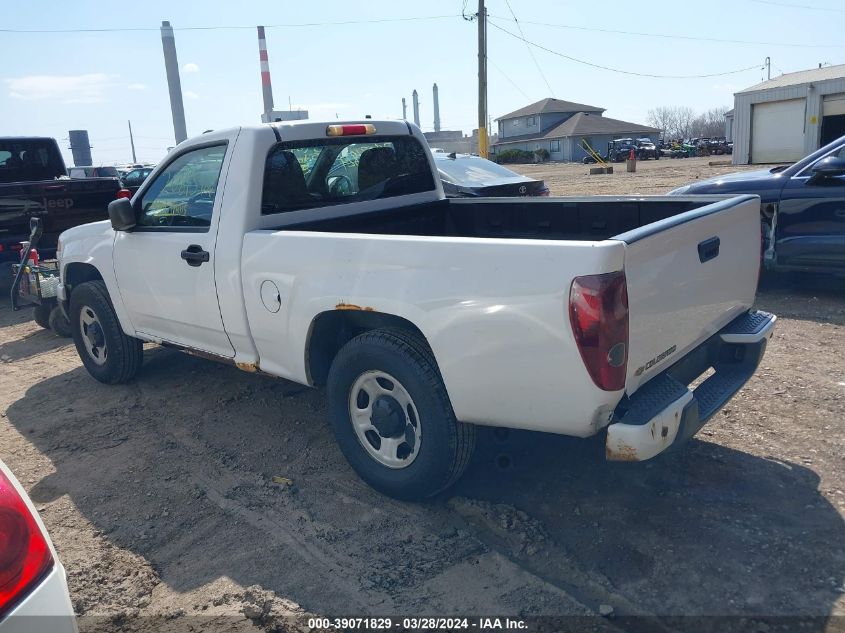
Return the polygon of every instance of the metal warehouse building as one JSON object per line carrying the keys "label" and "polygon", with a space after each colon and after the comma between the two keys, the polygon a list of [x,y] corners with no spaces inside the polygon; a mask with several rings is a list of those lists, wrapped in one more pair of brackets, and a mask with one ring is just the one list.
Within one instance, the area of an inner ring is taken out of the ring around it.
{"label": "metal warehouse building", "polygon": [[735,96],[732,124],[734,141],[733,164],[793,162],[845,134],[845,64],[785,74],[738,92]]}

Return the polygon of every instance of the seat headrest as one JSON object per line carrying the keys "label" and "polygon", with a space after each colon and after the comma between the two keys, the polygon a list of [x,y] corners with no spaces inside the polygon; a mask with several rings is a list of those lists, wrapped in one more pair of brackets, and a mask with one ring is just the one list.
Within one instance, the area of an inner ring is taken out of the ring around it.
{"label": "seat headrest", "polygon": [[390,147],[376,147],[367,150],[362,153],[359,160],[358,171],[358,188],[359,192],[391,178],[397,174],[398,166],[394,149]]}
{"label": "seat headrest", "polygon": [[270,157],[265,174],[263,204],[278,208],[282,208],[291,204],[295,204],[309,199],[307,184],[300,164],[293,152],[286,150],[273,153]]}

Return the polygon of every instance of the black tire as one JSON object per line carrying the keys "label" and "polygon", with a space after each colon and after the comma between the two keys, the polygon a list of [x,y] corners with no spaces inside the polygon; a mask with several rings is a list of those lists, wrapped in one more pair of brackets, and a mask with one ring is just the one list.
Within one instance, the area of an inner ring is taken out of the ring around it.
{"label": "black tire", "polygon": [[33,320],[41,327],[45,329],[50,329],[49,318],[52,307],[47,301],[34,307],[33,310]]}
{"label": "black tire", "polygon": [[65,316],[60,307],[57,305],[52,308],[49,317],[49,325],[51,330],[58,336],[66,338],[70,338],[72,335],[69,319]]}
{"label": "black tire", "polygon": [[[355,337],[342,348],[332,363],[327,384],[331,424],[337,441],[346,459],[361,478],[375,489],[391,497],[406,500],[421,500],[435,495],[456,482],[467,467],[475,446],[475,426],[457,421],[436,363],[427,344],[415,335],[400,329],[391,328],[370,331]],[[351,391],[356,381],[367,371],[384,372],[395,378],[411,397],[419,417],[418,426],[422,433],[417,455],[409,465],[399,468],[391,468],[378,461],[367,452],[353,427],[349,406]]]}
{"label": "black tire", "polygon": [[[142,363],[143,353],[142,341],[126,335],[122,330],[109,298],[107,289],[103,281],[91,281],[84,283],[73,289],[70,299],[70,326],[74,342],[83,365],[96,380],[108,384],[120,384],[130,381],[137,373]],[[97,339],[99,353],[96,357],[85,344],[93,339]],[[83,321],[94,318],[98,327],[84,325]],[[83,334],[84,329],[90,336]]]}

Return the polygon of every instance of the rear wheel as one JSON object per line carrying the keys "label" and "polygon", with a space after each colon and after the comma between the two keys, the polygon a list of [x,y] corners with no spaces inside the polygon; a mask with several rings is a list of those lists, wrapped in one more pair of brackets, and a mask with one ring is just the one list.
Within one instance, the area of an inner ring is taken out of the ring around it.
{"label": "rear wheel", "polygon": [[143,351],[142,342],[123,333],[113,308],[104,281],[90,281],[77,286],[71,294],[70,305],[70,326],[75,345],[81,360],[88,371],[98,381],[109,384],[126,383],[134,377],[141,365]]}
{"label": "rear wheel", "polygon": [[46,302],[33,307],[33,320],[41,327],[45,329],[50,329],[49,319],[52,306]]}
{"label": "rear wheel", "polygon": [[474,448],[475,427],[457,421],[434,359],[426,343],[413,334],[397,329],[382,329],[361,334],[343,347],[333,362],[328,379],[330,418],[335,436],[344,455],[358,475],[374,488],[387,495],[401,499],[418,500],[433,496],[455,482],[465,470]]}

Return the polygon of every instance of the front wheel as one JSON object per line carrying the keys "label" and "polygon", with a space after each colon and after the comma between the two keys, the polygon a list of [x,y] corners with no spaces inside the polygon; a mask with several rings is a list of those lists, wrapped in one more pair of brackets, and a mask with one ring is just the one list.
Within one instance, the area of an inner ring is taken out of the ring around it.
{"label": "front wheel", "polygon": [[391,328],[367,332],[354,338],[342,348],[333,362],[328,379],[330,419],[336,439],[347,460],[360,477],[380,492],[399,499],[418,500],[433,496],[458,480],[468,464],[474,448],[475,431],[473,426],[457,421],[435,361],[426,343],[416,336],[403,330]]}
{"label": "front wheel", "polygon": [[103,281],[91,281],[84,283],[73,289],[70,300],[70,326],[74,342],[83,365],[94,378],[106,384],[118,384],[127,382],[135,376],[142,363],[143,346],[140,340],[126,335],[122,330],[110,301],[107,289]]}

